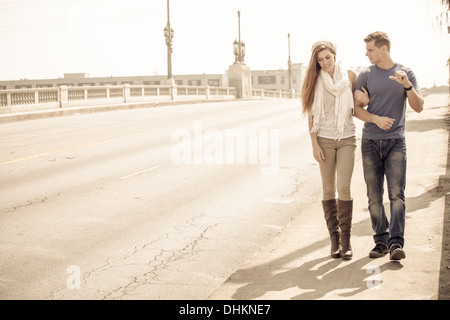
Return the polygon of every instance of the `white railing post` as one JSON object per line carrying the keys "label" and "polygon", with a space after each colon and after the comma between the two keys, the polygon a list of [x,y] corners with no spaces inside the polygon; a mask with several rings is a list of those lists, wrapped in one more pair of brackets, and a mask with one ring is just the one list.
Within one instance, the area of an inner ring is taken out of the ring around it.
{"label": "white railing post", "polygon": [[293,99],[295,98],[295,91],[296,90],[292,89],[290,91],[290,98]]}
{"label": "white railing post", "polygon": [[34,104],[38,104],[39,102],[39,91],[40,90],[36,89],[34,91]]}
{"label": "white railing post", "polygon": [[130,98],[130,85],[127,83],[126,85],[125,83],[123,88],[124,94],[124,102],[127,103],[128,103],[128,102]]}
{"label": "white railing post", "polygon": [[63,108],[68,102],[68,87],[64,85],[62,86],[60,86],[59,91],[60,108]]}
{"label": "white railing post", "polygon": [[176,84],[172,84],[170,88],[171,95],[171,99],[174,100],[176,100],[177,96],[177,86]]}

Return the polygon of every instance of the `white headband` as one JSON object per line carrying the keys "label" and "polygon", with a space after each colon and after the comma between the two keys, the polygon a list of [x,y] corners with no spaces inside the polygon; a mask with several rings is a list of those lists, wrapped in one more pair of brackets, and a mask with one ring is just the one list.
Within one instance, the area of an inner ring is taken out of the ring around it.
{"label": "white headband", "polygon": [[331,49],[336,53],[337,52],[336,48],[337,48],[335,44],[330,41],[322,40],[323,41],[318,41],[313,44],[311,51],[314,52],[314,51],[317,47],[321,45],[325,45],[327,47]]}

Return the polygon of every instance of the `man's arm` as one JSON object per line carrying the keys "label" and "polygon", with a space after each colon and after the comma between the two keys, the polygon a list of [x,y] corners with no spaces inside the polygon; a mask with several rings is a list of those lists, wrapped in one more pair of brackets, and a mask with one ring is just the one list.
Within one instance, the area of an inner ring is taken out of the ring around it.
{"label": "man's arm", "polygon": [[361,120],[365,122],[374,123],[381,129],[383,130],[387,130],[391,128],[394,123],[395,119],[392,119],[388,117],[382,117],[375,114],[373,114],[369,112],[364,108],[363,109],[363,104],[355,98],[354,99],[354,116]]}
{"label": "man's arm", "polygon": [[409,80],[407,74],[403,71],[397,71],[394,76],[388,77],[392,80],[394,80],[403,85],[404,85],[405,89],[407,88],[411,88],[412,87],[413,88],[407,91],[406,90],[407,94],[408,101],[412,109],[418,113],[420,113],[423,109],[424,104],[424,100],[422,96],[416,90],[413,85]]}
{"label": "man's arm", "polygon": [[[356,89],[354,96],[354,116],[362,121],[370,123],[374,123],[383,130],[387,130],[391,128],[395,120],[388,117],[382,117],[371,113],[367,111],[364,107],[365,104],[369,103],[370,99],[370,96],[367,91],[364,87],[367,87],[367,74],[361,73],[357,78],[355,87]],[[364,90],[364,94],[362,91],[359,90]]]}
{"label": "man's arm", "polygon": [[[407,94],[408,101],[412,109],[418,113],[421,113],[419,112],[423,111],[424,101],[423,97],[416,91],[414,87],[411,90],[407,91],[406,90]],[[409,81],[409,86],[407,87],[411,87],[412,85]]]}

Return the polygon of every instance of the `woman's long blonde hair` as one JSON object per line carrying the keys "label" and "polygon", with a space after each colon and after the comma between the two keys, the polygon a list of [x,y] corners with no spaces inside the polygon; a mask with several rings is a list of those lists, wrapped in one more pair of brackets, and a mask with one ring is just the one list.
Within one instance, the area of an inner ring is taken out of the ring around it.
{"label": "woman's long blonde hair", "polygon": [[314,102],[314,98],[317,81],[321,68],[317,60],[317,57],[320,52],[328,48],[332,54],[336,55],[335,50],[324,44],[320,44],[314,48],[311,57],[302,86],[301,94],[302,106],[302,110],[304,115],[308,115],[310,111]]}

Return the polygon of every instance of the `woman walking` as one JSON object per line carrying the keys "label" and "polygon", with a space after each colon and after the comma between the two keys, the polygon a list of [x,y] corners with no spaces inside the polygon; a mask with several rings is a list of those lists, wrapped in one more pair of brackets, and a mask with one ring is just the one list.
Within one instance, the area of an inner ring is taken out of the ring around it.
{"label": "woman walking", "polygon": [[[353,206],[353,202],[351,194],[351,179],[353,171],[356,147],[355,126],[353,119],[353,109],[354,105],[353,94],[356,78],[356,74],[350,70],[344,70],[339,63],[336,63],[336,45],[328,41],[320,41],[313,44],[311,57],[302,88],[302,101],[303,113],[308,115],[309,128],[314,157],[319,164],[322,181],[323,193],[322,207],[331,242],[331,257],[336,258],[341,257],[346,260],[352,259],[353,254],[350,241]],[[363,104],[367,104],[369,99],[366,92],[361,99]],[[338,196],[336,200],[336,190]]]}

